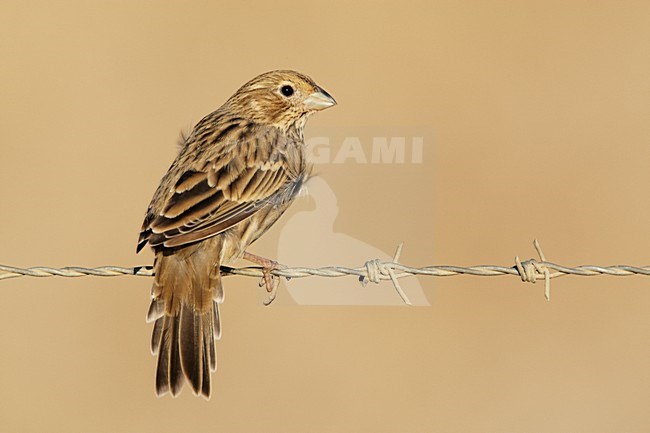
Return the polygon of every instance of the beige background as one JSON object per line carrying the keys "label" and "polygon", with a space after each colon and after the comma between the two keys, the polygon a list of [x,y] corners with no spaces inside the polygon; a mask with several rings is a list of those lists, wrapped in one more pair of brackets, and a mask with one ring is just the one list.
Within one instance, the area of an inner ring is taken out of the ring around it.
{"label": "beige background", "polygon": [[[398,241],[406,241],[403,261],[412,264],[512,264],[514,256],[533,257],[532,238],[539,238],[550,261],[566,264],[648,264],[650,196],[650,9],[647,1],[467,2],[292,3],[96,1],[76,2],[3,1],[0,7],[0,263],[21,266],[82,266],[150,264],[151,252],[135,256],[135,242],[145,209],[156,185],[174,157],[177,134],[217,107],[247,79],[272,68],[293,68],[309,74],[338,99],[340,105],[313,118],[307,127],[352,130],[357,126],[430,127],[422,165],[324,164],[318,169],[336,193],[340,210],[334,228],[391,253]],[[177,399],[154,397],[154,359],[149,352],[150,325],[144,324],[150,282],[148,278],[43,279],[23,278],[0,282],[0,432],[254,432],[647,432],[650,428],[650,278],[567,277],[553,281],[553,302],[543,301],[541,284],[525,285],[513,277],[460,277],[420,279],[432,307],[355,307],[279,305],[264,309],[255,279],[228,279],[214,396],[208,403],[185,392]],[[272,257],[276,253],[280,227],[276,227],[252,249]]]}

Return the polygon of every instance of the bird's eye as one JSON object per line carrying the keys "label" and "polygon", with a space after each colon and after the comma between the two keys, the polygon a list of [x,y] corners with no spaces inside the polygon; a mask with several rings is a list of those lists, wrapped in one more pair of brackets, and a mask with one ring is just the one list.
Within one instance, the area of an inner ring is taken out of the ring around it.
{"label": "bird's eye", "polygon": [[283,96],[284,95],[286,97],[291,97],[289,96],[293,95],[294,91],[293,87],[289,85],[283,85],[280,90]]}

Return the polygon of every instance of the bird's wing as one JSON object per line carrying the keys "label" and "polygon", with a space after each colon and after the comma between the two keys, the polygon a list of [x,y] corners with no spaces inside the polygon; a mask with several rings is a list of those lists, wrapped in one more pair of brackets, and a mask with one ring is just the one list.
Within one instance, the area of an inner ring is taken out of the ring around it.
{"label": "bird's wing", "polygon": [[[274,199],[274,195],[287,181],[289,177],[280,141],[287,140],[278,128],[249,128],[248,134],[231,128],[226,137],[219,133],[219,139],[226,142],[209,145],[213,149],[220,149],[215,155],[204,162],[191,164],[180,176],[173,186],[159,197],[164,203],[152,204],[143,225],[138,245],[138,251],[148,243],[152,246],[177,247],[208,238],[222,232],[249,217]],[[153,209],[161,209],[158,213]]]}

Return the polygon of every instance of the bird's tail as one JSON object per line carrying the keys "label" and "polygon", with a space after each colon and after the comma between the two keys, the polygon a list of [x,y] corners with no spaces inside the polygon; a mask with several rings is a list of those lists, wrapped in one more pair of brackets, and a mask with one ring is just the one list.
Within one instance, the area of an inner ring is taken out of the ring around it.
{"label": "bird's tail", "polygon": [[156,254],[154,283],[152,289],[152,299],[147,316],[147,322],[155,321],[151,343],[151,352],[158,355],[156,378],[156,393],[159,397],[169,391],[173,397],[180,393],[186,379],[195,394],[209,398],[211,393],[210,375],[216,370],[216,359],[215,340],[220,338],[221,332],[218,304],[224,301],[218,262],[215,257],[197,246],[190,246],[173,252],[160,251]]}

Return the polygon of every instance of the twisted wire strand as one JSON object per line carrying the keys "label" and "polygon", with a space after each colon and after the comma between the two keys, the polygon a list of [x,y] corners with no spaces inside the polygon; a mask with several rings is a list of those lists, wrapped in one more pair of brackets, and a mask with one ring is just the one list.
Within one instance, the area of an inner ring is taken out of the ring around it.
{"label": "twisted wire strand", "polygon": [[[117,266],[104,266],[91,268],[81,267],[65,267],[61,268],[41,267],[20,268],[0,264],[0,280],[26,276],[31,277],[51,277],[55,276],[68,277],[98,276],[107,277],[129,275],[150,277],[154,275],[152,266],[121,267]],[[382,268],[398,271],[394,276],[399,279],[409,276],[435,276],[439,277],[459,275],[488,276],[513,275],[520,276],[516,266],[509,267],[494,265],[484,265],[465,267],[441,265],[417,268],[393,262],[378,261],[377,265]],[[625,265],[606,266],[586,265],[571,267],[564,266],[549,262],[541,262],[531,259],[523,263],[533,263],[554,271],[549,277],[554,278],[565,275],[589,276],[606,275],[619,276],[642,275],[650,276],[650,266],[640,267]],[[352,268],[340,266],[329,266],[317,268],[299,267],[290,267],[270,270],[272,275],[288,278],[301,278],[313,276],[326,277],[334,277],[353,276],[368,278],[366,265],[360,267]],[[224,275],[235,275],[261,278],[263,274],[262,268],[254,267],[233,268],[222,266],[221,270]],[[391,280],[391,276],[381,273],[377,276],[379,280]],[[545,275],[537,273],[536,278],[543,279]]]}
{"label": "twisted wire strand", "polygon": [[[399,245],[392,261],[369,260],[362,266],[354,268],[339,266],[329,266],[316,268],[302,267],[283,267],[270,270],[272,275],[289,279],[315,276],[322,277],[332,277],[355,276],[364,284],[369,282],[378,283],[384,280],[390,280],[405,304],[411,304],[409,300],[399,284],[398,279],[410,276],[429,276],[442,277],[459,275],[488,276],[517,275],[525,282],[535,283],[539,279],[545,280],[545,298],[550,301],[550,280],[564,275],[593,276],[601,275],[622,276],[641,275],[650,276],[650,266],[641,267],[626,265],[605,266],[587,265],[572,267],[555,264],[546,260],[539,244],[535,239],[534,245],[540,257],[540,261],[532,258],[522,262],[517,256],[514,266],[483,265],[466,267],[441,265],[420,267],[407,266],[398,262],[403,244]],[[81,267],[66,267],[62,268],[40,267],[22,268],[4,265],[0,265],[0,280],[26,276],[33,277],[50,277],[54,276],[69,277],[95,276],[108,277],[128,275],[150,277],[154,275],[153,266],[120,267],[116,266],[104,266],[91,268]],[[261,267],[248,267],[236,268],[221,266],[223,276],[233,275],[262,278],[264,273]]]}

